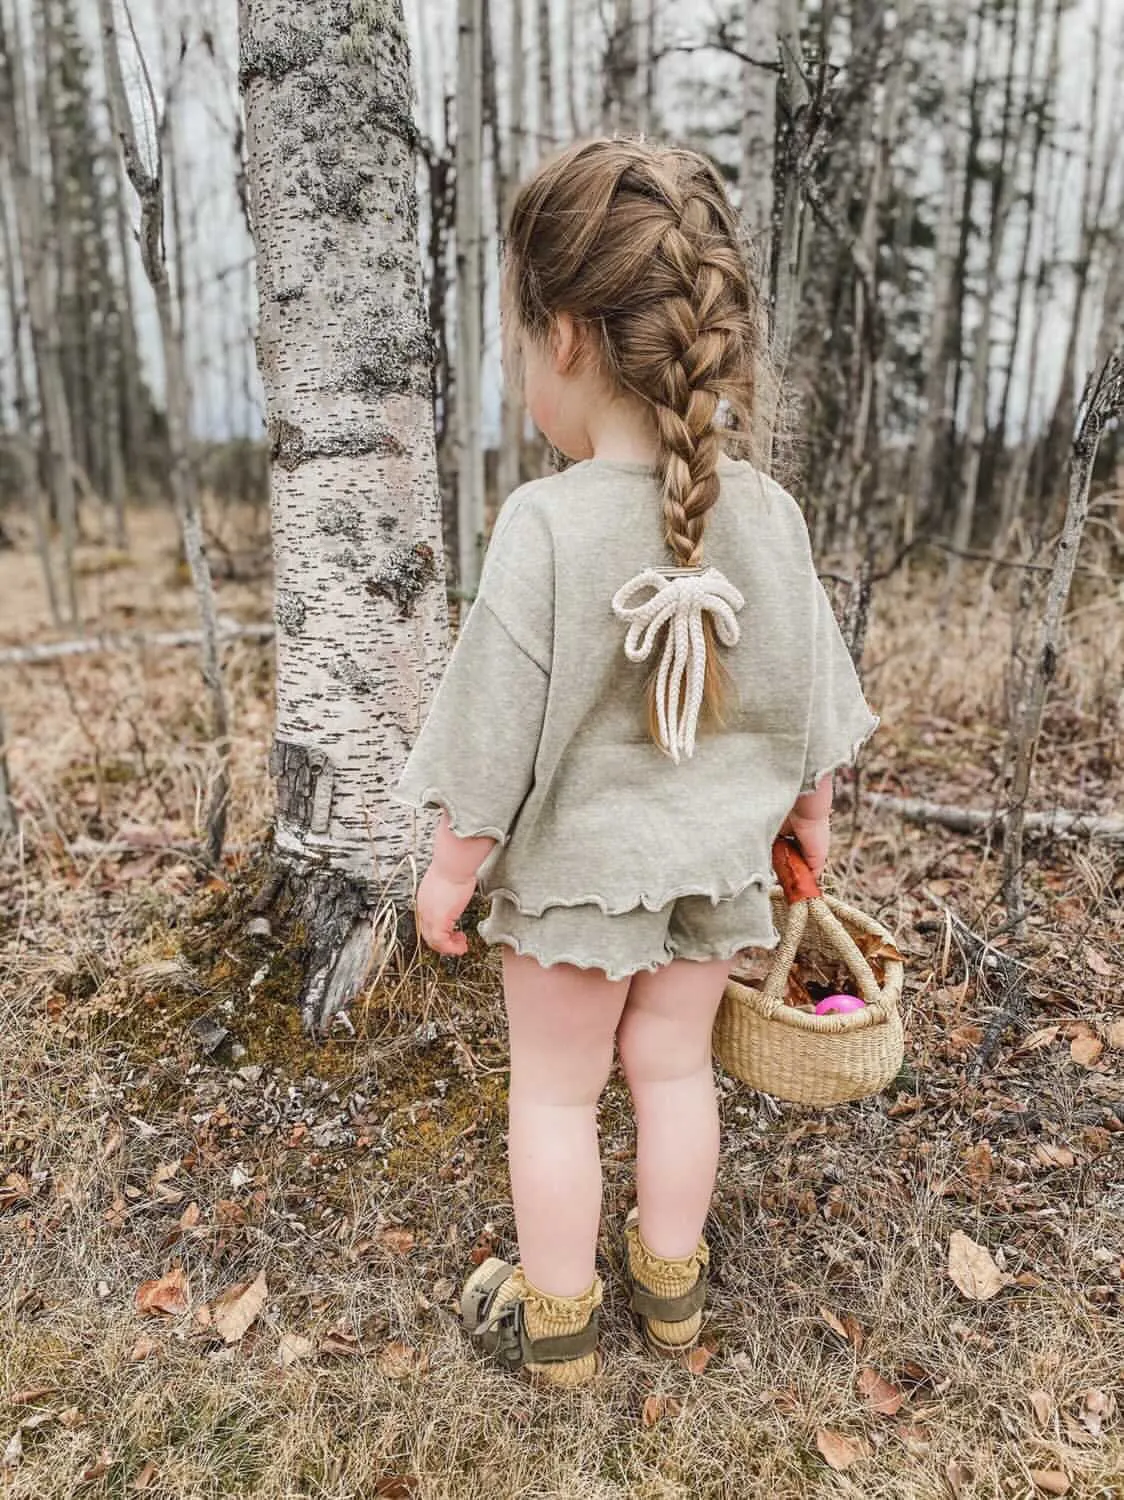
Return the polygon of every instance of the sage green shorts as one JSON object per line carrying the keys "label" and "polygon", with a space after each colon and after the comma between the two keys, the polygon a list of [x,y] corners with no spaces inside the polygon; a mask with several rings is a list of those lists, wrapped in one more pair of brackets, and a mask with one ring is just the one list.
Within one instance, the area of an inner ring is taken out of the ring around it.
{"label": "sage green shorts", "polygon": [[653,971],[676,959],[700,961],[731,958],[747,948],[770,949],[778,942],[768,894],[754,885],[735,897],[715,902],[707,895],[684,896],[653,912],[642,905],[621,914],[608,914],[595,904],[549,907],[540,915],[523,914],[515,901],[503,894],[493,894],[490,913],[479,925],[480,934],[488,944],[504,944],[546,966],[564,964],[603,970],[611,980],[625,979],[640,971]]}

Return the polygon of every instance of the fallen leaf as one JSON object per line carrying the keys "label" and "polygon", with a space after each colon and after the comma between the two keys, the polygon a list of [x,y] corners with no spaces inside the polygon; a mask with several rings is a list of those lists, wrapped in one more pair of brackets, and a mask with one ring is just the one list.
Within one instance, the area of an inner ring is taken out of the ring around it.
{"label": "fallen leaf", "polygon": [[1041,1142],[1036,1145],[1033,1155],[1036,1161],[1048,1168],[1058,1167],[1065,1168],[1073,1167],[1076,1162],[1076,1156],[1068,1147]]}
{"label": "fallen leaf", "polygon": [[74,1430],[84,1425],[87,1419],[85,1415],[80,1408],[72,1406],[62,1411],[59,1415],[59,1420],[62,1425],[69,1430]]}
{"label": "fallen leaf", "polygon": [[1112,1022],[1106,1029],[1106,1038],[1108,1046],[1114,1050],[1124,1050],[1124,1019]]}
{"label": "fallen leaf", "polygon": [[1030,1477],[1036,1489],[1042,1493],[1054,1496],[1063,1496],[1067,1494],[1071,1486],[1071,1480],[1062,1470],[1046,1470],[1032,1469],[1030,1473]]}
{"label": "fallen leaf", "polygon": [[663,1418],[677,1416],[682,1409],[681,1402],[676,1397],[652,1394],[645,1399],[641,1415],[642,1424],[644,1428],[651,1428]]}
{"label": "fallen leaf", "polygon": [[948,1272],[955,1285],[966,1298],[976,1301],[986,1301],[995,1296],[1013,1278],[1000,1271],[989,1251],[957,1229],[950,1236],[948,1252]]}
{"label": "fallen leaf", "polygon": [[115,1122],[109,1129],[103,1142],[100,1153],[103,1160],[107,1159],[118,1151],[124,1143],[124,1132],[120,1124]]}
{"label": "fallen leaf", "polygon": [[355,1332],[343,1325],[337,1325],[326,1333],[321,1340],[319,1350],[321,1354],[348,1356],[360,1355],[363,1351],[361,1342]]}
{"label": "fallen leaf", "polygon": [[239,1342],[258,1317],[264,1306],[269,1293],[264,1268],[252,1282],[236,1284],[220,1296],[212,1305],[211,1309],[214,1326],[228,1345]]}
{"label": "fallen leaf", "polygon": [[1098,1061],[1104,1049],[1104,1045],[1098,1036],[1087,1028],[1077,1034],[1071,1042],[1070,1054],[1073,1061],[1086,1068],[1092,1068]]}
{"label": "fallen leaf", "polygon": [[448,1302],[456,1295],[456,1287],[453,1281],[447,1278],[441,1278],[434,1284],[431,1294],[434,1303],[443,1304]]}
{"label": "fallen leaf", "polygon": [[1086,943],[1083,947],[1083,955],[1086,966],[1095,974],[1104,978],[1112,978],[1114,974],[1111,964],[1095,949]]}
{"label": "fallen leaf", "polygon": [[299,1361],[313,1356],[316,1346],[312,1340],[302,1335],[294,1333],[284,1333],[281,1338],[278,1347],[278,1361],[284,1369]]}
{"label": "fallen leaf", "polygon": [[861,1325],[853,1315],[845,1313],[839,1316],[826,1306],[819,1306],[819,1314],[830,1328],[853,1347],[857,1352],[861,1351],[865,1336]]}
{"label": "fallen leaf", "polygon": [[494,1254],[495,1246],[495,1235],[486,1227],[478,1236],[469,1256],[471,1263],[477,1267],[481,1265]]}
{"label": "fallen leaf", "polygon": [[1112,1416],[1115,1405],[1114,1398],[1098,1388],[1085,1391],[1082,1400],[1082,1409],[1079,1415],[1080,1422],[1095,1439],[1102,1435],[1104,1421]]}
{"label": "fallen leaf", "polygon": [[134,1345],[129,1356],[130,1362],[139,1362],[159,1354],[159,1344],[154,1340],[147,1337],[141,1337]]}
{"label": "fallen leaf", "polygon": [[1015,1051],[1013,1056],[1018,1056],[1041,1049],[1053,1043],[1060,1034],[1060,1026],[1055,1024],[1034,1031]]}
{"label": "fallen leaf", "polygon": [[410,1500],[416,1493],[420,1482],[415,1476],[384,1476],[376,1481],[374,1495],[380,1500]]}
{"label": "fallen leaf", "polygon": [[922,1425],[907,1423],[899,1423],[895,1428],[895,1432],[911,1456],[922,1457],[930,1450],[932,1438],[930,1430]]}
{"label": "fallen leaf", "polygon": [[705,1345],[699,1344],[682,1358],[684,1366],[692,1375],[700,1375],[704,1373],[715,1351]]}
{"label": "fallen leaf", "polygon": [[405,1255],[414,1248],[416,1237],[413,1231],[405,1227],[399,1226],[391,1226],[380,1231],[378,1235],[378,1242],[391,1253]]}
{"label": "fallen leaf", "polygon": [[57,1393],[58,1388],[53,1386],[39,1386],[17,1392],[7,1398],[7,1404],[12,1405],[21,1405],[32,1404]]}
{"label": "fallen leaf", "polygon": [[157,1465],[152,1460],[148,1460],[131,1483],[130,1492],[142,1492],[148,1489],[157,1475],[158,1471]]}
{"label": "fallen leaf", "polygon": [[1048,1393],[1042,1390],[1036,1390],[1031,1392],[1028,1398],[1036,1420],[1042,1428],[1048,1426],[1054,1414],[1054,1403]]}
{"label": "fallen leaf", "polygon": [[201,1217],[201,1209],[197,1202],[192,1201],[183,1209],[178,1222],[181,1229],[186,1230],[193,1228],[199,1224]]}
{"label": "fallen leaf", "polygon": [[0,1468],[13,1469],[19,1466],[23,1458],[22,1431],[18,1426],[5,1446],[3,1454],[0,1458]]}
{"label": "fallen leaf", "polygon": [[108,1448],[103,1448],[95,1462],[82,1472],[80,1479],[82,1483],[92,1482],[104,1476],[109,1471],[111,1460]]}
{"label": "fallen leaf", "polygon": [[965,1487],[974,1481],[974,1471],[968,1466],[956,1460],[949,1463],[946,1469],[946,1477],[956,1500],[962,1495]]}
{"label": "fallen leaf", "polygon": [[857,1387],[869,1408],[876,1413],[887,1416],[893,1416],[899,1411],[904,1401],[903,1393],[885,1379],[870,1365],[861,1368],[856,1381]]}
{"label": "fallen leaf", "polygon": [[190,1289],[186,1274],[182,1267],[177,1266],[163,1277],[143,1283],[137,1290],[135,1301],[137,1312],[147,1316],[166,1315],[177,1316],[186,1312],[190,1302]]}
{"label": "fallen leaf", "polygon": [[832,1429],[821,1428],[816,1431],[816,1445],[821,1455],[830,1468],[836,1471],[842,1471],[858,1460],[868,1456],[869,1452],[866,1444],[860,1440],[851,1439]]}
{"label": "fallen leaf", "polygon": [[400,1342],[390,1342],[377,1355],[376,1364],[380,1372],[388,1378],[396,1380],[403,1380],[424,1372],[427,1366],[426,1356],[415,1348]]}

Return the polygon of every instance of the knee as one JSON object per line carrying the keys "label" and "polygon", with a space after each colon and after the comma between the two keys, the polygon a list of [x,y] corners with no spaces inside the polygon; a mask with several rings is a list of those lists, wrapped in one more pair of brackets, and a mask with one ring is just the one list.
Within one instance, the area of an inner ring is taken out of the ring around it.
{"label": "knee", "polygon": [[647,1084],[678,1081],[710,1067],[710,1038],[687,1034],[667,1018],[639,1011],[626,1011],[618,1030],[618,1048],[622,1070],[632,1092]]}

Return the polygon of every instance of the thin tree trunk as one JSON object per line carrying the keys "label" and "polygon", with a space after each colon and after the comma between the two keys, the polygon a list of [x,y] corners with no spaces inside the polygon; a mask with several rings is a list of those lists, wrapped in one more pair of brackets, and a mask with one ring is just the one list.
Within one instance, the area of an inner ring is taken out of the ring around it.
{"label": "thin tree trunk", "polygon": [[[525,40],[523,17],[524,0],[512,0],[511,64],[509,74],[510,90],[504,190],[499,229],[502,239],[516,188],[523,177],[526,104]],[[497,478],[500,504],[520,485],[522,474],[523,404],[510,351],[505,348],[505,354],[501,400],[501,428]],[[572,72],[569,77],[571,114],[575,106]],[[572,49],[575,40],[574,27],[569,23],[568,44]],[[566,12],[572,23],[574,5],[569,5]]]}
{"label": "thin tree trunk", "polygon": [[10,153],[17,230],[40,399],[40,413],[47,452],[50,495],[61,533],[67,618],[76,623],[79,617],[74,560],[77,514],[70,421],[57,344],[58,323],[51,297],[44,210],[40,188],[31,168],[29,104],[23,69],[22,43],[14,11],[10,21],[5,6],[0,7],[0,148]]}
{"label": "thin tree trunk", "polygon": [[114,227],[121,272],[121,291],[119,348],[121,365],[119,398],[123,409],[121,418],[124,465],[130,483],[135,489],[140,487],[147,454],[146,417],[148,402],[142,378],[133,283],[132,258],[133,237],[126,202],[126,187],[120,154],[114,151],[107,180],[112,202]]}
{"label": "thin tree trunk", "polygon": [[777,0],[745,0],[745,51],[751,61],[744,64],[744,77],[739,162],[739,189],[742,221],[757,247],[759,263],[767,267],[771,258],[770,241],[773,211],[773,182],[776,122],[777,61],[779,54],[777,31]]}
{"label": "thin tree trunk", "polygon": [[[576,139],[583,133],[582,120],[583,111],[579,102],[578,81],[578,37],[585,29],[582,16],[583,0],[568,0],[564,7],[564,14],[566,25],[566,87],[569,128],[571,138]],[[511,0],[517,12],[521,9],[522,0]],[[520,18],[518,34],[522,38],[522,23]],[[512,87],[512,98],[516,97],[514,81]],[[513,25],[513,38],[517,33]],[[513,52],[513,71],[515,65]]]}
{"label": "thin tree trunk", "polygon": [[217,766],[206,815],[208,853],[215,863],[221,858],[228,812],[229,718],[220,662],[214,590],[205,551],[196,476],[190,460],[190,397],[182,332],[173,309],[173,294],[164,253],[164,208],[162,166],[158,151],[155,173],[149,171],[141,154],[123,73],[112,0],[99,0],[107,94],[127,173],[140,203],[142,262],[156,302],[164,369],[170,488],[181,530],[202,628],[202,675],[209,695]]}
{"label": "thin tree trunk", "polygon": [[485,494],[482,431],[482,398],[481,381],[483,328],[482,241],[482,93],[483,21],[481,0],[459,0],[458,21],[457,156],[456,189],[457,340],[455,395],[457,435],[459,586],[466,595],[474,594],[479,577],[485,530]]}
{"label": "thin tree trunk", "polygon": [[358,990],[388,944],[382,919],[405,913],[412,895],[418,820],[390,796],[425,712],[447,649],[447,619],[431,396],[430,336],[420,296],[409,54],[400,0],[360,8],[351,0],[321,0],[312,19],[304,0],[240,0],[241,79],[246,111],[249,183],[258,256],[261,325],[258,346],[272,438],[277,635],[277,727],[272,761],[278,794],[276,850],[289,916],[305,930],[303,1012],[307,1027],[320,1030]]}
{"label": "thin tree trunk", "polygon": [[536,0],[538,79],[538,110],[539,126],[538,157],[548,154],[556,142],[556,132],[554,102],[553,67],[552,8],[551,0]]}
{"label": "thin tree trunk", "polygon": [[17,834],[19,825],[17,813],[11,797],[11,788],[8,761],[8,745],[6,719],[0,707],[0,840],[12,837]]}
{"label": "thin tree trunk", "polygon": [[[784,196],[780,214],[779,238],[774,255],[774,293],[773,350],[779,373],[783,377],[795,329],[802,279],[805,197],[797,162],[793,160],[785,178]],[[777,20],[781,67],[779,95],[786,121],[792,156],[798,155],[798,144],[802,138],[804,118],[811,104],[811,94],[804,76],[798,0],[778,0]]]}
{"label": "thin tree trunk", "polygon": [[1118,331],[1116,347],[1086,387],[1080,424],[1072,446],[1068,503],[1048,585],[1035,651],[1017,693],[1008,753],[1013,768],[1003,852],[1003,888],[1008,920],[1021,926],[1026,914],[1023,888],[1024,838],[1026,809],[1049,685],[1055,678],[1062,647],[1062,623],[1088,513],[1093,470],[1102,433],[1124,410],[1124,346]]}

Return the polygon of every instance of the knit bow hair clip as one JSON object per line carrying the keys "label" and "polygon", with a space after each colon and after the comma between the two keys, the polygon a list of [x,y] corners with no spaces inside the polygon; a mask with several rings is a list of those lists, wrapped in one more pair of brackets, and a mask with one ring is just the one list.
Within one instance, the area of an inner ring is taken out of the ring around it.
{"label": "knit bow hair clip", "polygon": [[[693,755],[705,680],[707,648],[703,625],[703,612],[712,614],[716,637],[725,646],[734,646],[741,636],[736,614],[746,602],[740,592],[717,568],[689,568],[645,569],[619,589],[611,601],[614,614],[628,625],[624,649],[629,661],[640,662],[649,658],[663,629],[667,627],[656,682],[656,708],[661,747],[676,764]],[[647,598],[635,603],[636,596],[649,589],[654,590]]]}

